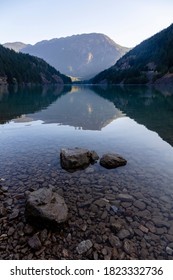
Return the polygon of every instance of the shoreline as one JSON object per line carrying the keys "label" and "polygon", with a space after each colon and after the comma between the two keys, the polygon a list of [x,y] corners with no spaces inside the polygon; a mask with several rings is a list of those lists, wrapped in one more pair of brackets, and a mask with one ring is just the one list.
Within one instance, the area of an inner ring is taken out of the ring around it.
{"label": "shoreline", "polygon": [[[1,242],[0,249],[0,259],[22,260],[23,259],[33,260],[40,259],[50,260],[65,259],[69,260],[104,259],[108,260],[115,259],[119,260],[142,259],[146,260],[155,259],[173,259],[173,217],[170,210],[171,202],[165,202],[167,198],[163,193],[158,205],[158,198],[156,194],[151,196],[155,192],[149,188],[144,187],[134,190],[133,182],[123,182],[122,178],[118,179],[117,173],[111,172],[111,180],[108,180],[110,172],[104,172],[99,175],[92,165],[84,171],[70,174],[63,171],[52,172],[50,178],[38,178],[36,184],[29,188],[26,175],[21,175],[21,180],[17,190],[12,189],[7,179],[0,181],[0,238]],[[69,210],[69,214],[68,221],[61,226],[59,230],[54,230],[46,228],[37,228],[27,223],[24,215],[25,209],[25,192],[32,191],[42,187],[49,187],[53,182],[57,192],[64,198]],[[82,241],[90,240],[92,246],[80,255],[77,248]],[[22,187],[26,191],[21,192]]]}

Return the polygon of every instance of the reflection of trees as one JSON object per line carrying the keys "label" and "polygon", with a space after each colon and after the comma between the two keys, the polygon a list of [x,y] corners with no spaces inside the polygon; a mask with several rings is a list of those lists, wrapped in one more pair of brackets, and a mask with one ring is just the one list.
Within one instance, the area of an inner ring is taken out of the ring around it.
{"label": "reflection of trees", "polygon": [[127,86],[123,87],[119,86],[112,87],[103,88],[99,87],[94,87],[92,88],[96,93],[109,100],[113,102],[115,106],[137,122],[144,125],[149,129],[158,133],[160,137],[166,141],[173,146],[173,87],[169,88],[165,86],[159,87],[135,86]]}
{"label": "reflection of trees", "polygon": [[36,86],[32,87],[1,87],[0,94],[0,123],[2,124],[7,122],[24,114],[34,113],[48,107],[51,103],[55,102],[58,98],[67,92],[71,90],[71,87],[55,86]]}
{"label": "reflection of trees", "polygon": [[[173,87],[163,87],[131,86],[122,86],[102,87],[92,86],[88,87],[84,86],[80,87],[73,87],[71,92],[71,87],[60,87],[52,86],[43,87],[39,86],[37,87],[5,88],[0,90],[0,123],[4,123],[26,114],[34,114],[34,119],[41,119],[46,123],[58,123],[66,125],[70,125],[79,129],[99,130],[118,117],[122,117],[121,111],[139,123],[144,125],[149,129],[158,133],[162,139],[163,139],[173,146]],[[40,110],[49,108],[43,112]],[[48,106],[53,103],[53,106]],[[32,118],[32,115],[28,116]]]}

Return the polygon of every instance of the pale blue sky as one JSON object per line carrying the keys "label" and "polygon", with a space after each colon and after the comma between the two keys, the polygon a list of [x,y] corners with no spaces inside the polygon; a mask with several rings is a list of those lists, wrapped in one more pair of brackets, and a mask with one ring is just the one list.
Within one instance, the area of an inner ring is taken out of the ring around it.
{"label": "pale blue sky", "polygon": [[173,21],[173,0],[0,0],[0,43],[19,41],[33,44],[42,40],[70,36],[74,34],[90,33],[94,32],[103,33],[111,38],[118,44],[129,47],[133,47],[142,41],[170,25]]}

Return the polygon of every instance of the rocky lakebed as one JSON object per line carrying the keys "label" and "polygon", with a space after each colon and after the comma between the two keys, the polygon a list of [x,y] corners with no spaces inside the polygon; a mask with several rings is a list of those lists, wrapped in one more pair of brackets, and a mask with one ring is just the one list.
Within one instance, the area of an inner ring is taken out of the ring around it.
{"label": "rocky lakebed", "polygon": [[[143,172],[136,174],[135,170],[128,172],[125,165],[129,163],[120,155],[112,153],[102,155],[100,159],[96,152],[83,149],[77,148],[73,149],[61,149],[60,156],[61,165],[58,169],[56,164],[45,163],[49,171],[35,163],[29,171],[25,167],[21,170],[21,162],[16,164],[15,172],[12,168],[12,163],[4,172],[4,176],[0,177],[0,259],[9,260],[50,260],[67,259],[71,260],[86,259],[102,260],[161,259],[173,259],[173,194],[169,187],[166,191],[161,186],[156,189],[156,180],[152,175],[148,176]],[[164,182],[164,176],[160,175],[159,180]]]}

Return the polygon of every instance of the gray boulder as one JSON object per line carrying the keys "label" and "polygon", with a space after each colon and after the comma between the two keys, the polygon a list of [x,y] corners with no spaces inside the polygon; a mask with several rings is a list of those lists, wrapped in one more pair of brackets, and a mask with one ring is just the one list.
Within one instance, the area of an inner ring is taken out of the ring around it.
{"label": "gray boulder", "polygon": [[119,154],[109,153],[108,154],[104,154],[101,158],[100,161],[100,165],[108,169],[117,168],[117,167],[126,165],[127,161],[121,156]]}
{"label": "gray boulder", "polygon": [[62,148],[60,154],[60,159],[62,168],[67,170],[70,171],[74,171],[80,169],[84,169],[90,165],[90,164],[95,162],[99,158],[96,152],[94,151],[89,151],[88,149],[78,148]]}
{"label": "gray boulder", "polygon": [[25,210],[25,215],[28,221],[35,224],[39,226],[45,226],[50,225],[57,226],[67,220],[68,213],[68,209],[66,204],[64,200],[60,195],[55,192],[54,192],[52,188],[42,188],[40,189],[32,192],[27,195],[26,207]]}

